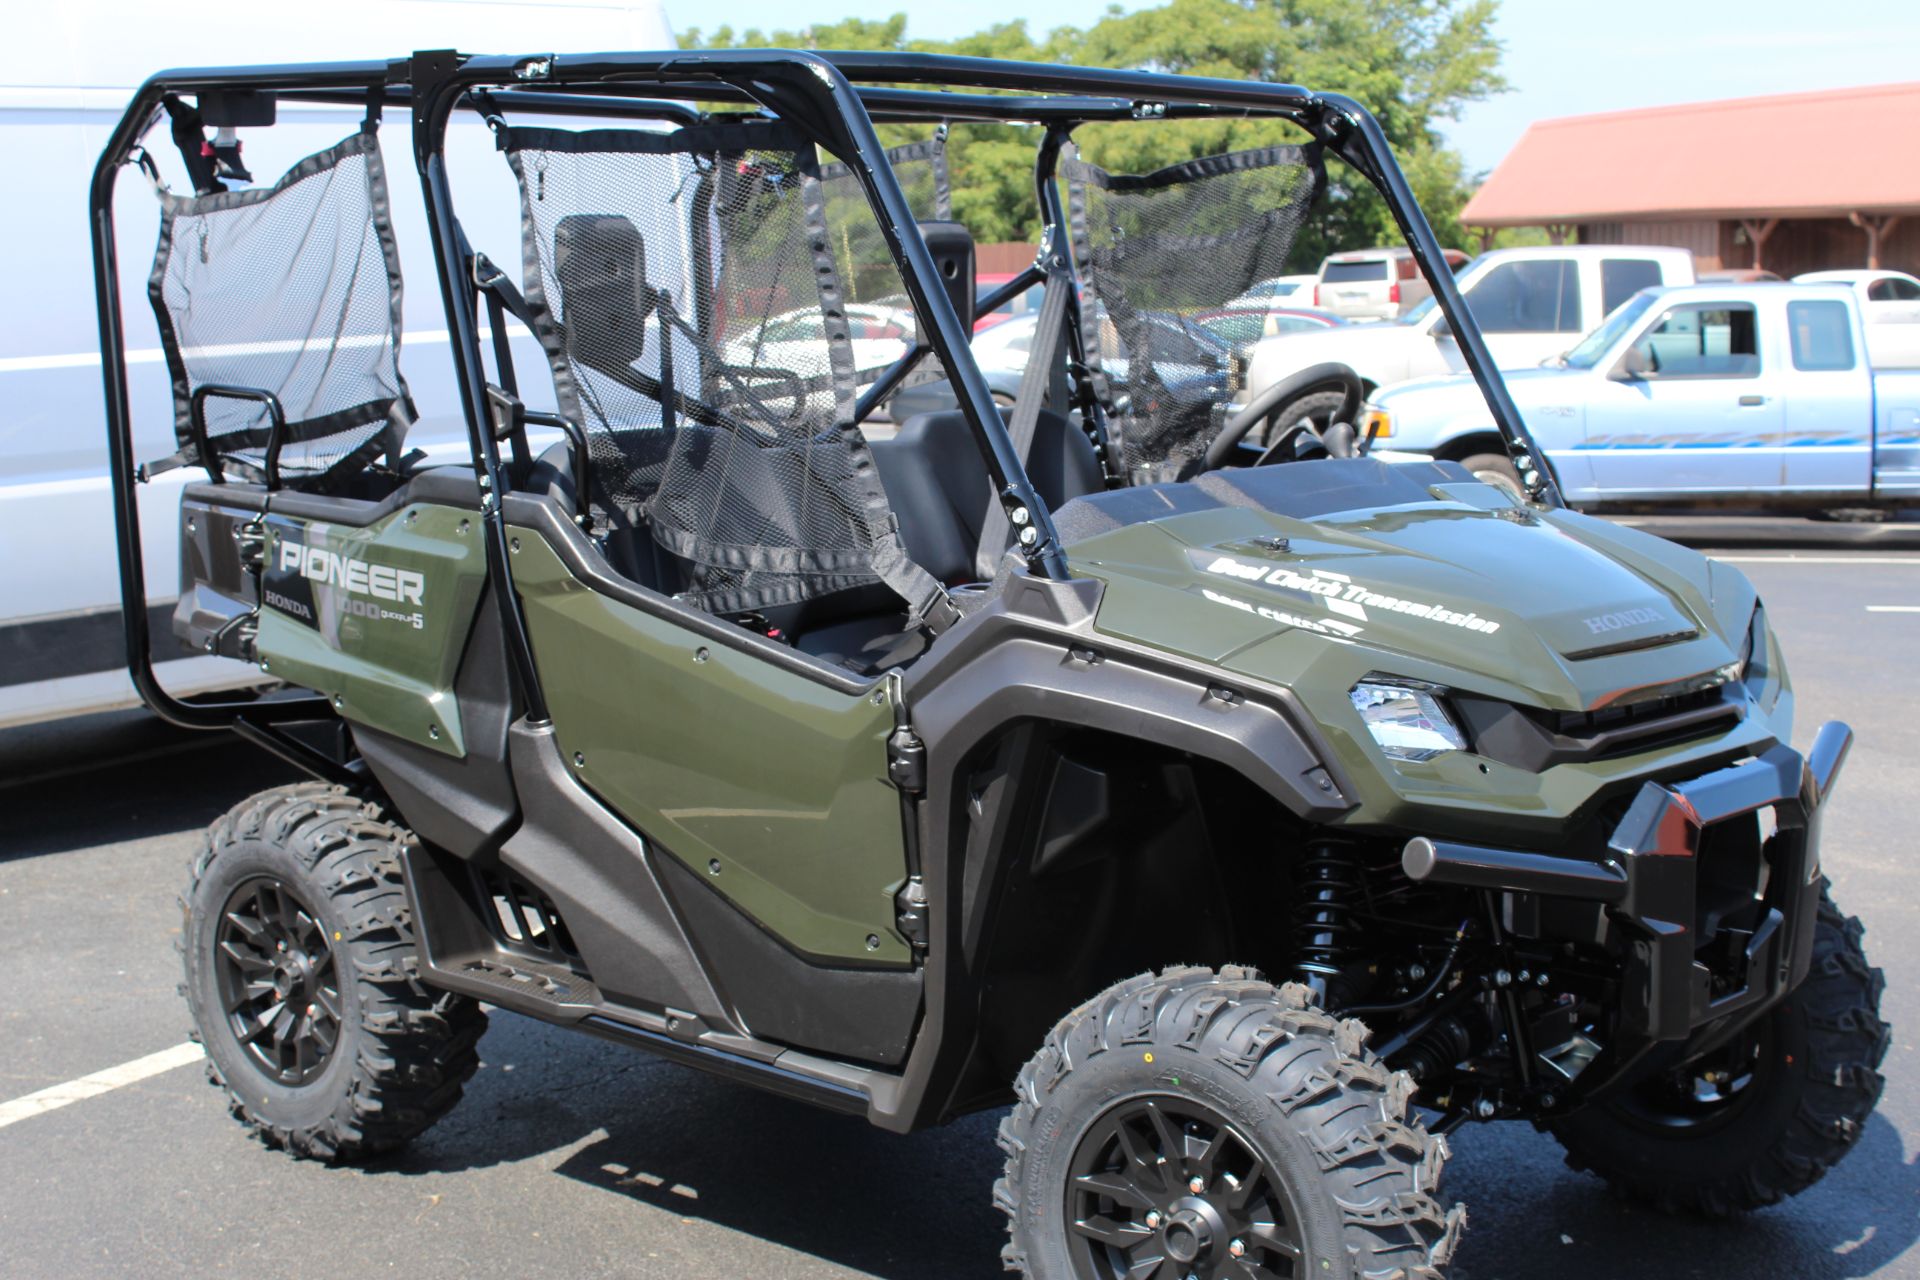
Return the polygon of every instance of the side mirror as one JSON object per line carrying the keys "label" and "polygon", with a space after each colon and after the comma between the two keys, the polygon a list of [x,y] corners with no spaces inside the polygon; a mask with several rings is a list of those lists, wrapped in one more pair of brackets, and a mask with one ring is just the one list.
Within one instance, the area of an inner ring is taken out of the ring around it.
{"label": "side mirror", "polygon": [[1626,351],[1609,374],[1611,380],[1627,382],[1646,380],[1654,370],[1653,362],[1645,349],[1636,345]]}
{"label": "side mirror", "polygon": [[921,221],[918,226],[936,266],[942,283],[959,318],[964,332],[971,333],[975,321],[977,294],[975,243],[968,229],[960,223],[947,221]]}
{"label": "side mirror", "polygon": [[1430,330],[1430,334],[1435,340],[1450,339],[1453,335],[1449,320],[1442,314],[1436,321]]}

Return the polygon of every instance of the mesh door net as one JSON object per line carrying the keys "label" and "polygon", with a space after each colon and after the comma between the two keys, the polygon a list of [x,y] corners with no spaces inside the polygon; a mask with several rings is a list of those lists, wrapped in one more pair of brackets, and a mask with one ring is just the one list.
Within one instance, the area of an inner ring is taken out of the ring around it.
{"label": "mesh door net", "polygon": [[[854,171],[846,163],[834,162],[819,167],[831,248],[847,304],[857,385],[866,386],[916,343],[917,331],[913,309],[874,212]],[[944,136],[938,136],[892,148],[884,153],[917,222],[951,219],[951,197]],[[934,370],[937,377],[937,360],[925,359],[921,370]]]}
{"label": "mesh door net", "polygon": [[[149,289],[173,386],[179,463],[202,462],[192,431],[192,401],[198,388],[224,386],[268,392],[278,400],[286,420],[278,467],[288,482],[312,488],[359,469],[382,451],[396,458],[414,413],[399,367],[402,282],[376,133],[365,128],[331,148],[303,159],[270,187],[189,197],[162,192],[160,237]],[[209,450],[254,475],[262,474],[271,425],[269,410],[259,402],[209,394],[203,405]]]}
{"label": "mesh door net", "polygon": [[505,148],[522,190],[526,288],[564,412],[587,430],[596,499],[616,526],[644,527],[685,573],[680,597],[716,613],[746,613],[883,581],[918,611],[940,592],[938,584],[907,561],[865,439],[854,424],[855,341],[811,144],[782,124],[758,122],[696,126],[674,131],[508,129]]}
{"label": "mesh door net", "polygon": [[1082,324],[1093,387],[1109,415],[1129,473],[1157,480],[1182,475],[1201,457],[1212,435],[1214,407],[1226,399],[1230,349],[1192,321],[1193,316],[1237,299],[1256,283],[1283,273],[1288,254],[1325,179],[1320,147],[1313,145],[1271,147],[1198,159],[1143,175],[1112,174],[1071,154],[1061,167],[1068,184],[1073,251],[1082,280]]}

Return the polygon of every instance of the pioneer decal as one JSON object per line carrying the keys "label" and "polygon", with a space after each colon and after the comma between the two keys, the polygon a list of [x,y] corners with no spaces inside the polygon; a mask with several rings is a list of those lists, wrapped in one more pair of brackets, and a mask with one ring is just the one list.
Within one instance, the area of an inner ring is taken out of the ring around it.
{"label": "pioneer decal", "polygon": [[419,572],[394,568],[346,556],[323,547],[304,545],[282,538],[278,559],[281,572],[292,570],[310,581],[343,587],[350,592],[388,601],[423,604],[425,578]]}
{"label": "pioneer decal", "polygon": [[1369,621],[1369,609],[1391,612],[1488,635],[1498,632],[1501,624],[1469,611],[1462,611],[1438,604],[1390,595],[1353,580],[1347,575],[1319,569],[1303,573],[1289,567],[1245,562],[1230,556],[1218,556],[1205,566],[1206,572],[1241,581],[1260,584],[1317,598],[1326,610],[1360,622]]}
{"label": "pioneer decal", "polygon": [[[424,630],[426,580],[421,572],[363,558],[322,545],[317,540],[325,537],[325,527],[282,525],[276,531],[275,543],[262,586],[262,601],[267,607],[316,629],[335,641],[341,621],[352,619]],[[317,541],[301,541],[302,535]]]}

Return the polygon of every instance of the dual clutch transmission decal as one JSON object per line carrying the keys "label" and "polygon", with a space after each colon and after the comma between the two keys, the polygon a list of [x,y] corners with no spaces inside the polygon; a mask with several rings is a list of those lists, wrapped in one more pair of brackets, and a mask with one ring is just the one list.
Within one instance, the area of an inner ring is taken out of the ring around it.
{"label": "dual clutch transmission decal", "polygon": [[1239,582],[1254,583],[1318,600],[1326,611],[1350,622],[1328,618],[1310,622],[1269,608],[1252,606],[1206,589],[1202,592],[1210,601],[1242,608],[1288,625],[1346,636],[1357,634],[1370,617],[1369,610],[1389,612],[1489,635],[1498,631],[1502,625],[1471,612],[1462,612],[1442,605],[1394,596],[1354,581],[1347,575],[1317,568],[1303,573],[1284,565],[1253,563],[1222,555],[1196,560],[1206,572]]}

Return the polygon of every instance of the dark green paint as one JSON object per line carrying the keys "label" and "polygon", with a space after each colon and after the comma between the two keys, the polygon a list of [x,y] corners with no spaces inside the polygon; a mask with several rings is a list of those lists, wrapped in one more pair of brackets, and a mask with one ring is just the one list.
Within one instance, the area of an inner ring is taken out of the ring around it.
{"label": "dark green paint", "polygon": [[574,577],[535,531],[514,527],[510,560],[559,744],[585,783],[626,819],[795,949],[823,958],[906,964],[910,950],[894,930],[893,896],[905,877],[901,798],[886,776],[886,740],[894,722],[885,684],[856,694],[839,691],[591,590]]}
{"label": "dark green paint", "polygon": [[[1578,514],[1508,507],[1477,486],[1441,486],[1432,503],[1300,520],[1244,507],[1205,511],[1122,528],[1072,546],[1072,568],[1107,584],[1095,628],[1105,633],[1207,662],[1252,684],[1290,689],[1301,701],[1353,784],[1359,805],[1341,823],[1402,831],[1470,831],[1480,840],[1550,839],[1607,784],[1790,738],[1793,700],[1781,673],[1751,699],[1747,717],[1726,734],[1629,756],[1531,773],[1460,751],[1417,764],[1391,761],[1380,752],[1349,701],[1348,690],[1371,672],[1418,680],[1548,709],[1582,710],[1715,670],[1737,661],[1757,597],[1743,574],[1671,543]],[[1326,595],[1287,584],[1315,577],[1345,603],[1348,588],[1444,608],[1461,617],[1497,624],[1493,632],[1361,604],[1363,617],[1328,604]],[[1629,652],[1575,659],[1567,653],[1674,630],[1691,630],[1694,637]],[[1608,614],[1653,619],[1596,634],[1586,621]],[[1259,580],[1210,570],[1224,558]],[[1316,630],[1308,625],[1358,627],[1351,635]],[[1770,670],[1783,672],[1776,648]]]}
{"label": "dark green paint", "polygon": [[263,668],[275,676],[330,696],[344,718],[453,756],[465,755],[464,739],[452,688],[485,579],[485,557],[476,515],[453,508],[417,504],[364,528],[274,517],[269,522],[267,565],[279,565],[286,528],[297,528],[308,544],[373,564],[420,573],[425,583],[420,602],[386,603],[387,611],[418,616],[420,623],[367,617],[353,611],[355,604],[383,607],[383,602],[337,585],[309,582],[316,618],[310,623],[268,606],[261,609],[258,644]]}

